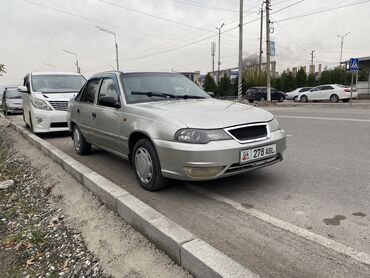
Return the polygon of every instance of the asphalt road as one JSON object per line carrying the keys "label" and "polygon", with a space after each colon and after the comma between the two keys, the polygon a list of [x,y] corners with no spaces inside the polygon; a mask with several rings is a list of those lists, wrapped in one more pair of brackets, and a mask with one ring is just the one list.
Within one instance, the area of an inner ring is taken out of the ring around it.
{"label": "asphalt road", "polygon": [[[134,175],[127,162],[96,148],[90,156],[78,156],[74,153],[72,141],[67,134],[53,134],[41,136],[62,150],[119,185],[229,256],[263,277],[370,277],[370,266],[327,248],[320,241],[316,242],[297,234],[293,228],[298,227],[311,232],[366,253],[370,253],[370,111],[365,109],[272,108],[267,108],[277,116],[281,126],[288,133],[288,146],[284,161],[273,166],[238,176],[215,181],[192,183],[175,181],[165,190],[155,193],[146,192],[137,185]],[[272,217],[272,221],[265,221],[248,212],[252,208],[258,213]],[[273,224],[276,219],[290,223],[287,229],[278,228]],[[18,116],[12,116],[13,120],[22,121]]]}

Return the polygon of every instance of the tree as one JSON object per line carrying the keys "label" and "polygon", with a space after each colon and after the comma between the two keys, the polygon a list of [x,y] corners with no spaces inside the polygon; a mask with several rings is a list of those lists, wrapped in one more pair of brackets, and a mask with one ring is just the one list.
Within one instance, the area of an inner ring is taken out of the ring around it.
{"label": "tree", "polygon": [[230,77],[229,77],[225,74],[220,80],[216,91],[216,95],[219,96],[225,96],[232,95],[232,86]]}
{"label": "tree", "polygon": [[307,83],[307,75],[304,69],[303,68],[302,66],[297,72],[296,77],[296,85],[298,88],[303,87],[305,87]]}
{"label": "tree", "polygon": [[292,72],[290,71],[286,72],[284,71],[281,76],[281,80],[282,90],[286,92],[288,92],[293,90],[297,87],[295,78]]}
{"label": "tree", "polygon": [[214,79],[213,78],[208,72],[207,75],[206,74],[205,79],[203,87],[206,92],[215,92],[217,90],[217,86]]}
{"label": "tree", "polygon": [[314,74],[310,73],[308,76],[307,83],[308,86],[313,87],[317,86],[317,82]]}
{"label": "tree", "polygon": [[2,73],[6,73],[5,66],[4,64],[0,64],[0,76],[2,76]]}

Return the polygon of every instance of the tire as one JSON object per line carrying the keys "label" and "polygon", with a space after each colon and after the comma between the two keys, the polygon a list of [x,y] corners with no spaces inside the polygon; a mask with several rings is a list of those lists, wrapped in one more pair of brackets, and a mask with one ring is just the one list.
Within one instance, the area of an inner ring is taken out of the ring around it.
{"label": "tire", "polygon": [[334,95],[331,95],[329,100],[331,101],[329,102],[335,103],[339,101],[339,97],[335,94],[333,94]]}
{"label": "tire", "polygon": [[22,117],[23,115],[23,120],[27,128],[29,128],[29,124],[27,124],[27,121],[26,123],[24,112],[23,114]]}
{"label": "tire", "polygon": [[249,103],[253,103],[255,101],[253,100],[249,100],[248,99]]}
{"label": "tire", "polygon": [[80,130],[77,125],[74,125],[73,130],[72,137],[73,139],[75,152],[80,155],[85,155],[91,152],[91,144],[86,141]]}
{"label": "tire", "polygon": [[6,110],[6,105],[7,104],[3,103],[3,107],[2,107],[4,115],[8,115],[7,108]]}
{"label": "tire", "polygon": [[33,125],[32,121],[31,112],[29,112],[29,123],[30,121],[29,127],[32,133],[34,133]]}
{"label": "tire", "polygon": [[294,102],[298,102],[298,96],[295,96],[293,99]]}
{"label": "tire", "polygon": [[282,96],[279,96],[278,101],[280,102],[282,102],[286,99]]}
{"label": "tire", "polygon": [[167,186],[168,182],[168,179],[164,178],[161,173],[161,168],[159,159],[155,147],[149,139],[144,138],[137,141],[133,149],[132,162],[135,173],[136,178],[141,187],[149,191],[157,191]]}
{"label": "tire", "polygon": [[342,99],[343,102],[346,103],[350,101],[350,99]]}
{"label": "tire", "polygon": [[302,95],[300,99],[302,103],[303,102],[308,102],[308,97],[306,95]]}

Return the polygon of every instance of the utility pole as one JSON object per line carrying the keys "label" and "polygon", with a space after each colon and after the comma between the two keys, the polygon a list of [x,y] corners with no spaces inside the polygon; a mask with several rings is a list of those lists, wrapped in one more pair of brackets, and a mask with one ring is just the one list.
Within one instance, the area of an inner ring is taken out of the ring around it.
{"label": "utility pole", "polygon": [[266,69],[267,89],[267,101],[271,102],[271,86],[270,67],[270,12],[270,0],[266,0]]}
{"label": "utility pole", "polygon": [[80,73],[80,69],[78,59],[78,57],[76,53],[68,50],[62,49],[62,51],[63,51],[74,56],[75,56],[75,62],[77,73]]}
{"label": "utility pole", "polygon": [[216,27],[216,28],[219,32],[218,39],[218,67],[217,80],[217,84],[219,84],[220,76],[220,64],[221,66],[220,57],[220,45],[221,39],[220,41],[221,35],[221,31],[222,27],[226,24],[222,23],[220,27]]}
{"label": "utility pole", "polygon": [[335,35],[340,38],[341,38],[341,46],[340,57],[339,66],[341,66],[342,60],[343,45],[344,39],[346,36],[350,34],[350,32],[347,33],[343,35]]}
{"label": "utility pole", "polygon": [[211,44],[211,48],[212,64],[212,73],[214,77],[214,64],[215,54],[216,48],[216,44],[217,43],[213,42]]}
{"label": "utility pole", "polygon": [[315,58],[314,55],[315,50],[312,50],[311,53],[311,65],[313,65],[313,59]]}
{"label": "utility pole", "polygon": [[116,60],[116,65],[117,71],[119,70],[119,66],[118,51],[118,46],[116,33],[107,29],[104,28],[96,25],[95,27],[99,29],[101,31],[108,33],[112,35],[114,35],[115,44]]}
{"label": "utility pole", "polygon": [[238,79],[238,99],[240,99],[242,95],[242,86],[243,66],[242,54],[243,48],[243,0],[240,0],[240,7],[239,26],[239,60]]}
{"label": "utility pole", "polygon": [[259,61],[259,73],[261,73],[262,59],[263,50],[262,49],[263,33],[263,3],[262,3],[260,11],[261,16],[260,23],[260,39],[259,37],[260,44]]}

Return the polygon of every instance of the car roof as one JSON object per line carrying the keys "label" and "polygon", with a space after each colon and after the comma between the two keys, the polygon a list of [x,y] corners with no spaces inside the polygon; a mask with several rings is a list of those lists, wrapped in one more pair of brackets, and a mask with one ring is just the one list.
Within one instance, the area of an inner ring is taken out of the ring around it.
{"label": "car roof", "polygon": [[99,77],[104,74],[123,74],[124,76],[138,74],[159,74],[168,74],[179,75],[183,75],[179,72],[165,72],[155,71],[151,72],[139,71],[125,72],[114,70],[110,70],[112,71],[106,71],[97,73],[88,78],[89,79],[90,79],[94,78]]}
{"label": "car roof", "polygon": [[52,71],[48,71],[46,72],[32,72],[31,75],[76,75],[80,76],[81,74],[74,72],[58,72]]}

